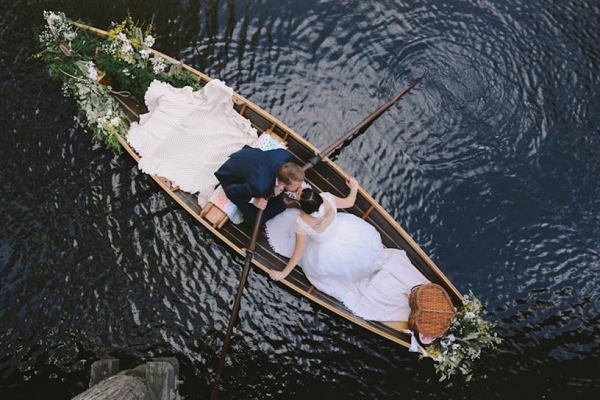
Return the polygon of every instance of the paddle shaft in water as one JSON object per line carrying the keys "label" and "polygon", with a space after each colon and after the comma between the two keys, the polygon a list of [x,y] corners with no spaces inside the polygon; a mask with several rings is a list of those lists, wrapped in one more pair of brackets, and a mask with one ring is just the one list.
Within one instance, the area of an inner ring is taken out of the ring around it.
{"label": "paddle shaft in water", "polygon": [[[216,371],[215,380],[211,394],[211,400],[217,400],[219,391],[219,387],[229,345],[235,321],[239,312],[241,299],[254,254],[257,239],[260,232],[261,221],[263,214],[263,210],[259,209],[257,213],[250,241],[246,251],[246,255],[244,264],[227,330],[223,345],[218,367]],[[381,106],[357,125],[332,143],[303,166],[304,171],[308,170],[321,161],[341,145],[357,135],[364,132],[369,126],[391,106],[411,90],[424,78],[423,74],[402,92]]]}
{"label": "paddle shaft in water", "polygon": [[264,210],[259,209],[256,216],[256,221],[254,225],[250,242],[246,252],[245,260],[234,303],[222,349],[218,368],[216,373],[215,382],[212,389],[211,399],[217,400],[218,396],[219,386],[232,333],[235,321],[239,312],[241,298],[249,272],[254,253],[256,243],[260,230],[261,222]]}

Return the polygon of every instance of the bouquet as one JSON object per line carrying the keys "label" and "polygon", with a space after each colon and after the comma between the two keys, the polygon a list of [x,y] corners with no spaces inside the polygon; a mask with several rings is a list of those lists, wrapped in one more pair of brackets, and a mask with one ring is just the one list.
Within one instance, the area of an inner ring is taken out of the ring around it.
{"label": "bouquet", "polygon": [[502,338],[491,332],[494,324],[484,320],[485,311],[480,300],[470,291],[464,298],[463,306],[452,320],[448,333],[433,344],[426,347],[420,358],[429,357],[436,362],[435,369],[442,381],[459,372],[469,381],[472,377],[473,362],[480,357],[482,348],[494,348],[502,342]]}
{"label": "bouquet", "polygon": [[47,25],[39,36],[40,45],[44,48],[37,56],[47,62],[50,76],[61,80],[63,95],[75,98],[80,114],[84,117],[86,126],[93,131],[95,137],[117,152],[121,151],[117,135],[126,136],[128,129],[128,119],[116,96],[113,86],[118,87],[120,96],[131,95],[138,100],[142,99],[151,82],[155,79],[167,82],[176,87],[180,87],[188,85],[196,87],[196,82],[192,74],[178,64],[165,59],[151,49],[155,41],[151,33],[152,24],[145,28],[136,25],[130,15],[121,23],[113,26],[108,33],[108,37],[103,39],[92,33],[82,25],[70,20],[62,13],[45,11],[44,15]]}

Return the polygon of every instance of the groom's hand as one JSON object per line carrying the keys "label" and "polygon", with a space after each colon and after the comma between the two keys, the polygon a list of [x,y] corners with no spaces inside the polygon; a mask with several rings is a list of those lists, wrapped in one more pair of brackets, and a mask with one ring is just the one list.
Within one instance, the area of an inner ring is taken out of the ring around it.
{"label": "groom's hand", "polygon": [[258,208],[262,210],[266,210],[264,209],[266,208],[268,203],[267,199],[263,198],[254,198],[252,202],[253,205]]}

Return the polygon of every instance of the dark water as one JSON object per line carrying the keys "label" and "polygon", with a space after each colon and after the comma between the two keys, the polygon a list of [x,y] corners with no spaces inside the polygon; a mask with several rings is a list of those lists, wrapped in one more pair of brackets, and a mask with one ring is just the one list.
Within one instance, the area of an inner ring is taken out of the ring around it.
{"label": "dark water", "polygon": [[595,1],[414,1],[266,0],[260,1],[140,0],[92,2],[88,0],[2,1],[0,8],[0,172],[0,399],[69,399],[87,388],[90,366],[96,359],[116,357],[126,369],[152,357],[175,356],[180,361],[185,399],[205,399],[210,389],[241,268],[241,261],[196,224],[139,171],[127,156],[118,157],[94,142],[75,122],[76,107],[48,77],[40,61],[30,58],[36,51],[36,34],[43,26],[42,10],[62,11],[102,28],[125,17],[128,9],[137,21],[154,21],[158,49],[223,80],[321,148],[425,72],[429,75],[417,88],[339,155],[338,161],[399,221],[463,293],[471,290],[484,302],[505,341],[498,351],[484,353],[471,384],[438,382],[430,363],[311,304],[254,271],[248,282],[223,379],[222,398],[239,399],[530,399],[597,398],[600,394],[600,198],[599,3]]}

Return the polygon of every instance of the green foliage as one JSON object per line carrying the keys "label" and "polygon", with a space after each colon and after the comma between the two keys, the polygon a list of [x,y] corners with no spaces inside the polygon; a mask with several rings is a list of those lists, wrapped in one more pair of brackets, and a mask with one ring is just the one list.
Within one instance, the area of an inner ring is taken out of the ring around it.
{"label": "green foliage", "polygon": [[176,87],[192,86],[197,89],[197,77],[180,65],[162,57],[151,49],[154,39],[151,34],[152,24],[145,28],[136,25],[129,15],[121,24],[113,24],[106,39],[101,38],[88,30],[80,27],[63,14],[45,11],[44,16],[48,24],[39,37],[43,50],[36,55],[47,63],[50,77],[62,80],[63,86],[63,94],[75,98],[81,115],[85,118],[87,127],[93,131],[95,137],[117,152],[122,151],[116,135],[126,136],[128,129],[127,118],[114,95],[113,87],[121,93],[129,93],[138,100],[142,100],[151,82],[155,79],[169,83]]}

